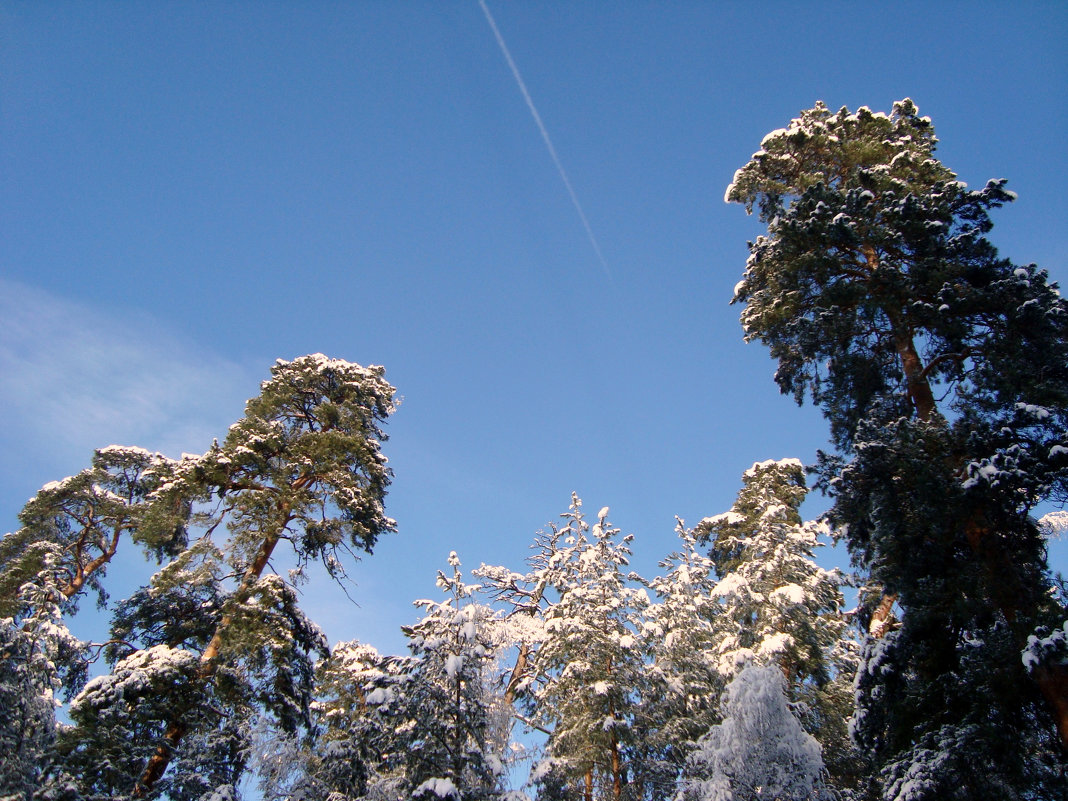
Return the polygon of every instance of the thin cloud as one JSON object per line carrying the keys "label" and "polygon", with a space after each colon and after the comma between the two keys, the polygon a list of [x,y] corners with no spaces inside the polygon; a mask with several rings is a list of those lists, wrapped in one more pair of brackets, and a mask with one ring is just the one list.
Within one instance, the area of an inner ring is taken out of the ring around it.
{"label": "thin cloud", "polygon": [[533,118],[550,155],[556,167],[586,232],[589,240],[606,274],[611,278],[611,272],[591,227],[539,113],[534,104],[532,98],[488,7],[484,0],[479,0],[479,3]]}
{"label": "thin cloud", "polygon": [[137,445],[176,456],[183,451],[202,452],[243,412],[243,400],[257,391],[257,375],[251,370],[203,352],[167,332],[146,314],[108,314],[13,281],[0,279],[0,376],[0,408],[4,409],[5,430],[0,439],[10,452],[29,454],[43,466],[74,472],[87,464],[93,449],[115,443]]}

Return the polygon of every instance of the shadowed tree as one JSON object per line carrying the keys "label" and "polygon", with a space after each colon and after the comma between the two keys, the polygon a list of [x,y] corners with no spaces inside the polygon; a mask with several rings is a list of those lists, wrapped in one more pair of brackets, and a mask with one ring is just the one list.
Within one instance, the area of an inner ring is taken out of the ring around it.
{"label": "shadowed tree", "polygon": [[[1068,308],[1043,270],[1002,260],[988,240],[990,210],[1014,199],[1000,179],[972,192],[932,155],[936,141],[931,123],[906,99],[886,114],[816,106],[768,137],[727,189],[726,199],[757,209],[768,233],[751,243],[746,272],[735,291],[747,340],[762,340],[778,361],[776,382],[800,402],[808,395],[824,410],[839,455],[820,455],[820,485],[836,498],[829,518],[845,532],[854,557],[884,589],[883,599],[869,609],[872,634],[860,680],[856,733],[883,766],[884,793],[893,798],[904,777],[944,752],[981,755],[989,770],[967,771],[967,759],[944,761],[937,785],[913,784],[917,798],[1021,798],[1036,791],[1062,792],[1057,765],[1068,749],[1068,664],[1050,659],[1026,673],[1020,655],[1031,633],[1061,624],[1068,614],[1050,592],[1043,538],[1030,512],[1039,502],[1065,500],[1068,479]],[[895,602],[902,614],[892,626],[888,615]]]}

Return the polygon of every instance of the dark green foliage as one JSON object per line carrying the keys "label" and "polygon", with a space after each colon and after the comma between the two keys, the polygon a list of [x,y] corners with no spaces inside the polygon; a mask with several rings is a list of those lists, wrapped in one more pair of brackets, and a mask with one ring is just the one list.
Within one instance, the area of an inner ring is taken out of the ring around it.
{"label": "dark green foliage", "polygon": [[[901,101],[890,115],[815,107],[762,143],[762,149],[735,177],[726,198],[759,209],[769,233],[750,245],[748,267],[734,299],[747,304],[742,316],[747,338],[764,341],[780,364],[775,378],[783,391],[821,405],[841,456],[820,456],[820,485],[836,498],[830,519],[844,529],[853,555],[902,611],[896,632],[869,647],[855,731],[881,765],[884,796],[897,798],[909,777],[941,758],[938,784],[914,783],[915,798],[1012,798],[1065,791],[1053,765],[1064,756],[1050,735],[1058,706],[1057,666],[1030,681],[1019,656],[1036,625],[1057,626],[1068,614],[1051,596],[1042,538],[1029,512],[1042,500],[1065,500],[1068,461],[1068,308],[1043,271],[1002,260],[987,239],[991,210],[1013,199],[1000,180],[971,192],[934,158],[934,129],[910,101]],[[964,767],[981,753],[991,783],[982,785]],[[1004,742],[1008,729],[1017,732],[1014,743]]]}
{"label": "dark green foliage", "polygon": [[162,456],[137,448],[113,446],[95,451],[91,467],[62,481],[46,484],[26,505],[18,517],[23,527],[0,540],[0,616],[20,616],[28,613],[25,599],[20,599],[20,589],[29,581],[48,588],[70,613],[76,610],[80,595],[88,589],[96,593],[100,607],[108,598],[102,582],[108,563],[124,537],[130,537],[158,560],[176,553],[185,545],[185,523],[189,513],[188,504],[180,503],[171,508],[147,504],[148,496],[169,476],[174,463]]}

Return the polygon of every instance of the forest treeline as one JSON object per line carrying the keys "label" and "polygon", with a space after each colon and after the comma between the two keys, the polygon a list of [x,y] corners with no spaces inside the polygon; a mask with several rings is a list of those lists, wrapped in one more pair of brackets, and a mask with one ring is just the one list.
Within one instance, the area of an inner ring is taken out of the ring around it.
{"label": "forest treeline", "polygon": [[[300,610],[298,587],[312,562],[343,583],[346,566],[397,528],[383,506],[391,475],[381,448],[395,395],[382,370],[315,355],[278,363],[221,443],[179,461],[133,447],[103,447],[83,472],[39,490],[0,545],[0,799],[160,799],[216,801],[246,797],[343,801],[400,799],[622,801],[1057,799],[1068,797],[1068,608],[1063,581],[1049,570],[1039,509],[1068,501],[1068,306],[1042,269],[1001,258],[989,240],[990,211],[1014,199],[1001,179],[972,191],[936,158],[933,124],[905,99],[888,114],[817,105],[765,139],[725,192],[764,223],[735,291],[745,338],[770,347],[780,391],[820,406],[829,424],[831,448],[807,468],[795,459],[755,462],[729,511],[677,529],[679,542],[655,579],[628,570],[630,540],[609,522],[607,507],[589,516],[576,495],[564,516],[536,535],[525,566],[481,566],[465,576],[455,553],[438,577],[441,598],[416,602],[422,617],[405,631],[409,653],[387,656],[358,641],[329,646],[317,625]],[[84,642],[67,627],[82,602],[107,603],[107,567],[119,549],[138,548],[161,566],[147,585],[110,607],[112,633],[105,643]],[[832,536],[848,545],[856,572],[849,576],[817,566],[815,550]],[[802,520],[807,475],[834,503],[819,521]],[[858,589],[856,608],[844,610],[842,586]],[[506,789],[529,768],[525,791]]]}

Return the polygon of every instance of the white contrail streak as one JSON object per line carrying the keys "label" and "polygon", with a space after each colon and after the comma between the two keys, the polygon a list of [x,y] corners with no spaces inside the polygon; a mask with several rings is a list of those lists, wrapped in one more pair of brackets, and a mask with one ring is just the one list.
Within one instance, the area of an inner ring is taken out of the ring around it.
{"label": "white contrail streak", "polygon": [[487,5],[485,0],[479,0],[479,4],[513,75],[550,155],[556,167],[584,227],[590,242],[606,274],[611,278],[611,273],[595,236],[542,120],[533,102],[528,90]]}

